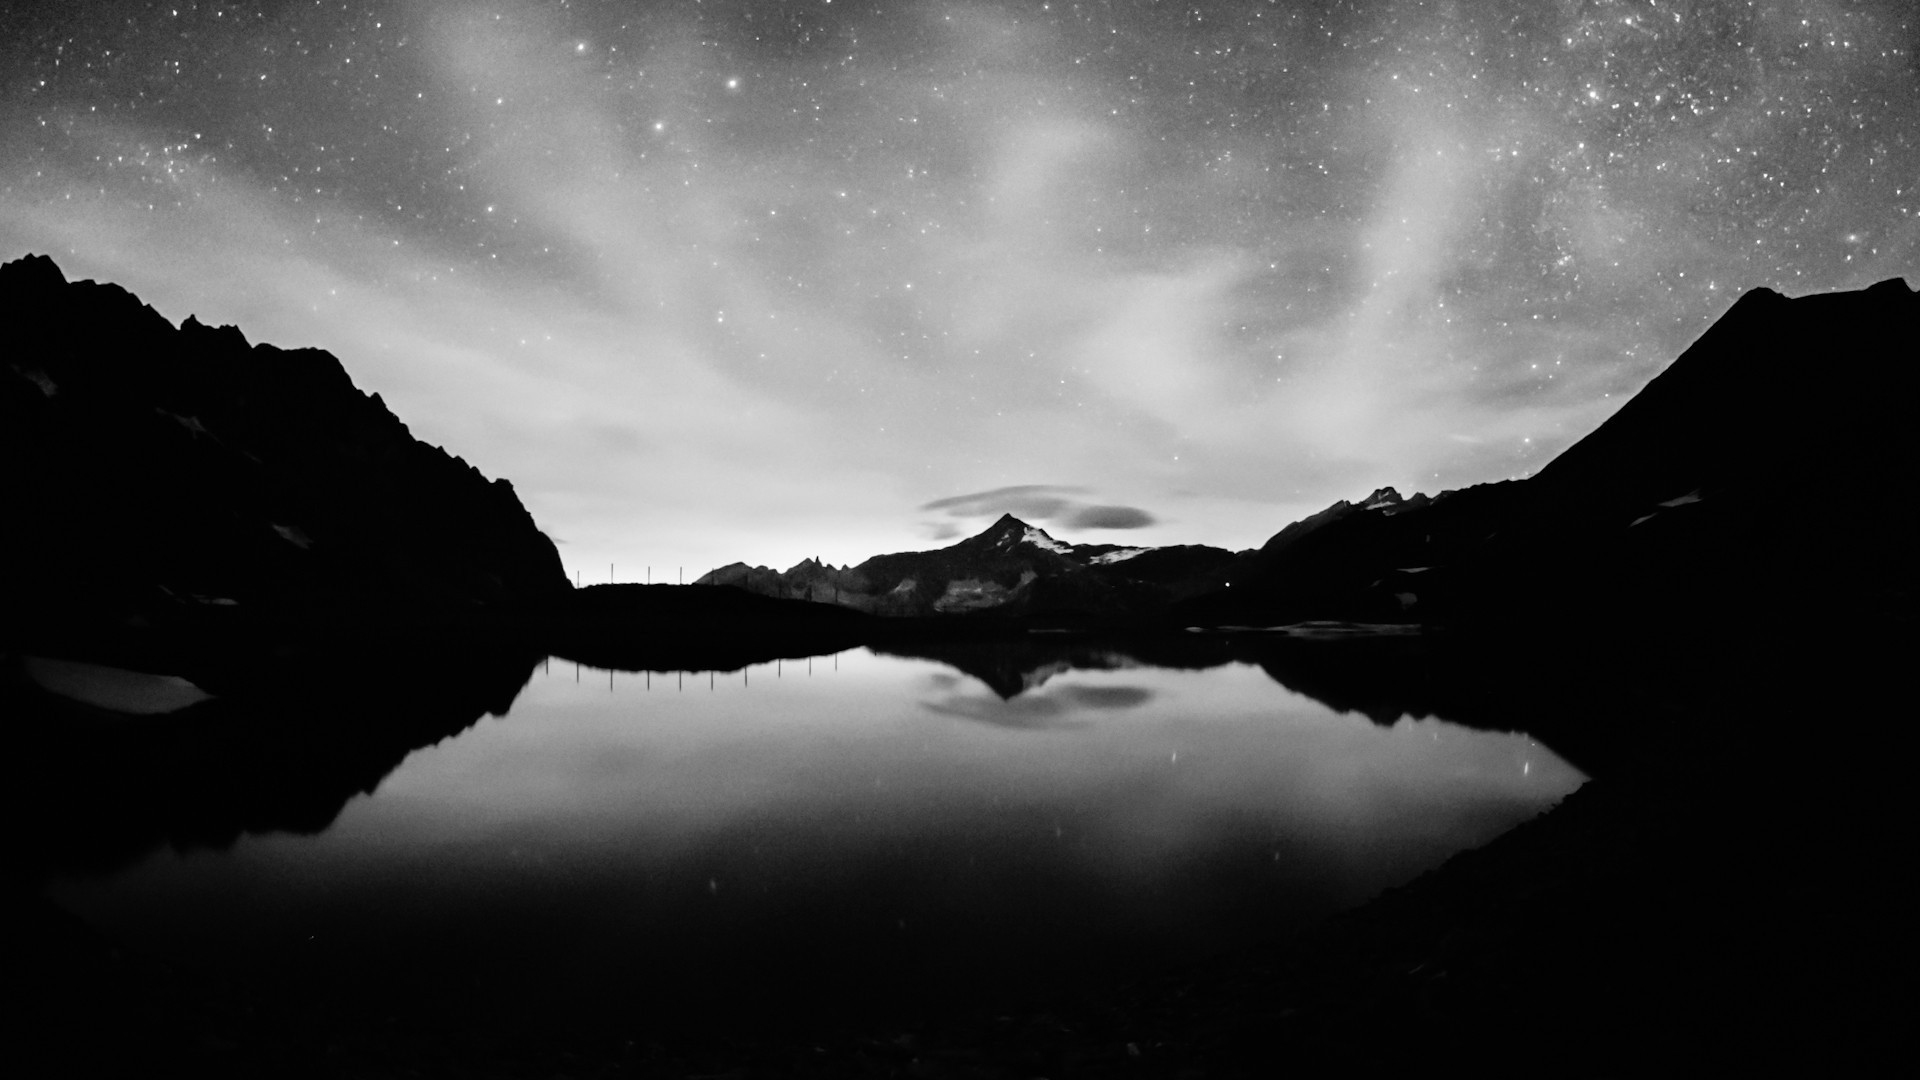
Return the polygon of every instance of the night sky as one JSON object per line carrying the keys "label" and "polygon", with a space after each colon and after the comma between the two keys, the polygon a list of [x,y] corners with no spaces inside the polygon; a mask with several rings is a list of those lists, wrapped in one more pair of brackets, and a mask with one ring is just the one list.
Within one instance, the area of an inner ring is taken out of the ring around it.
{"label": "night sky", "polygon": [[[170,318],[238,324],[253,341],[327,348],[419,434],[510,480],[583,581],[693,575],[721,562],[850,561],[972,533],[1009,508],[1072,542],[1258,544],[1292,519],[1390,483],[1408,494],[1527,474],[1603,420],[1751,286],[1800,294],[1920,275],[1920,8],[1910,2],[1159,3],[200,3],[70,2],[0,5],[0,260],[42,251],[69,274],[122,283]],[[1848,378],[1846,357],[1806,357],[1806,379]]]}

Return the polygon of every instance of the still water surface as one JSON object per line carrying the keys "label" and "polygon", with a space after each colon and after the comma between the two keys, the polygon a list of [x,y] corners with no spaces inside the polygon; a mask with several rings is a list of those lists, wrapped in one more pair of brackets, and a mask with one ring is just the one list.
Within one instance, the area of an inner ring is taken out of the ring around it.
{"label": "still water surface", "polygon": [[1387,727],[1289,691],[1251,664],[1197,671],[1142,668],[1037,671],[1012,698],[937,662],[855,651],[725,673],[608,673],[557,660],[537,669],[509,712],[414,753],[318,835],[246,835],[227,851],[160,851],[105,879],[60,879],[51,894],[104,929],[164,958],[275,977],[351,976],[400,994],[457,984],[486,994],[628,996],[659,1004],[809,1002],[826,1008],[845,995],[903,1003],[990,998],[1115,977],[1267,943],[1411,877],[1549,807],[1584,777],[1530,737],[1405,717]]}

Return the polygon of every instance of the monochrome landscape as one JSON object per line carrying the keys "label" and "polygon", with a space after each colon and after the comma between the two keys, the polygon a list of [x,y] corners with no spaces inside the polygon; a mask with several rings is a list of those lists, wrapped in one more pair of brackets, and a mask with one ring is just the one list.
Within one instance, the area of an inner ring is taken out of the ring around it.
{"label": "monochrome landscape", "polygon": [[1068,1077],[1868,1071],[1897,1055],[1904,1037],[1906,764],[1897,741],[1912,692],[1920,254],[1920,23],[1904,4],[1425,4],[569,3],[23,5],[0,14],[0,707],[10,724],[14,836],[4,923],[23,1075]]}

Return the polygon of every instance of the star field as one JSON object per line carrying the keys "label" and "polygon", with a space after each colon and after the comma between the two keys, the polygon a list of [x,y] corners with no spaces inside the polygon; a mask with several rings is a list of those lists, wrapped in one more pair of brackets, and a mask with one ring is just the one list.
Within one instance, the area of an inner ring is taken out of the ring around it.
{"label": "star field", "polygon": [[[1920,15],[1905,2],[1386,3],[563,3],[76,3],[12,6],[0,15],[0,258],[45,251],[70,274],[123,283],[169,316],[239,324],[253,340],[328,348],[421,434],[512,480],[573,568],[652,565],[854,560],[951,531],[914,508],[969,492],[1058,484],[1143,509],[1127,534],[1058,527],[1067,539],[1255,545],[1292,519],[1384,484],[1428,491],[1527,473],[1601,421],[1751,286],[1797,294],[1920,276]],[[1808,358],[1807,378],[1845,378],[1845,358]]]}

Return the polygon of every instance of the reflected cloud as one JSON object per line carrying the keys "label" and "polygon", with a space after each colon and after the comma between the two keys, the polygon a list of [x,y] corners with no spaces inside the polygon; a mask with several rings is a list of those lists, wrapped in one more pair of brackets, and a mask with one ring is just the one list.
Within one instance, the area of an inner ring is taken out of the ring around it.
{"label": "reflected cloud", "polygon": [[[922,701],[920,706],[930,712],[1014,730],[1068,730],[1089,726],[1091,713],[1132,709],[1147,703],[1156,694],[1153,690],[1135,686],[1090,686],[1068,685],[1037,693],[1022,694],[1008,699],[992,694],[954,692],[942,701]],[[936,676],[937,684],[947,688],[956,687],[960,681],[950,676]]]}
{"label": "reflected cloud", "polygon": [[1120,686],[1107,687],[1071,686],[1062,688],[1057,692],[1070,696],[1077,704],[1089,709],[1112,710],[1132,708],[1143,704],[1153,696],[1154,692],[1145,688]]}
{"label": "reflected cloud", "polygon": [[[1138,661],[1108,643],[1030,635],[1015,639],[997,640],[927,640],[869,643],[869,649],[877,654],[930,659],[982,682],[1003,699],[1012,699],[1035,690],[1057,676],[1073,670],[1094,671],[1113,671],[1137,666]],[[955,678],[948,674],[936,678]]]}
{"label": "reflected cloud", "polygon": [[[1031,705],[1034,699],[1101,691],[1099,687],[1063,686],[1039,692],[1049,681],[1070,672],[1152,668],[1196,671],[1234,665],[1252,666],[1281,687],[1319,702],[1335,712],[1363,716],[1376,726],[1389,729],[1407,718],[1433,717],[1485,731],[1529,731],[1589,773],[1607,771],[1621,750],[1607,733],[1619,727],[1613,713],[1639,711],[1630,685],[1543,712],[1538,703],[1556,696],[1554,679],[1564,677],[1544,659],[1516,667],[1505,654],[1486,654],[1446,638],[1371,632],[1360,626],[1325,624],[1279,632],[1185,635],[1102,640],[1034,635],[1003,641],[891,643],[875,652],[934,660],[988,685],[1008,708],[997,710],[958,696],[931,710],[1015,726],[1034,726],[1047,716],[1066,715],[1061,705]],[[943,691],[959,684],[959,676],[941,674]]]}

